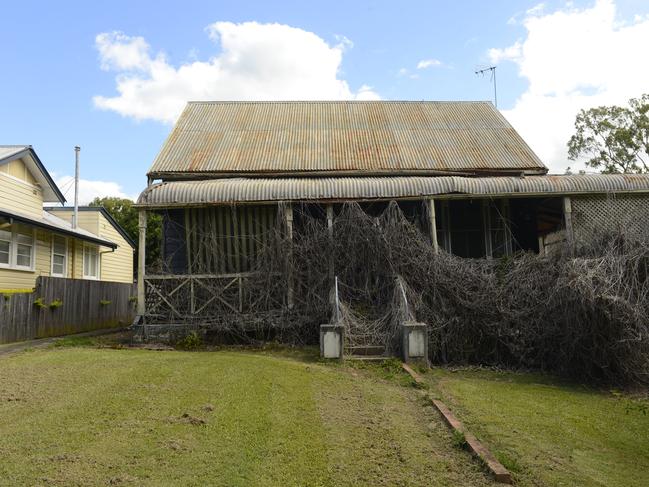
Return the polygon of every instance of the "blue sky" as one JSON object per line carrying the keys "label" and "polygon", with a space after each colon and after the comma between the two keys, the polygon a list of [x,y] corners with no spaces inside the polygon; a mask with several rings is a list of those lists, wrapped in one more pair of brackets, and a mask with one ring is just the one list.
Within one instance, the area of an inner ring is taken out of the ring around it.
{"label": "blue sky", "polygon": [[[491,82],[474,74],[476,66],[497,63],[499,107],[555,173],[566,168],[565,145],[577,109],[602,103],[618,103],[641,94],[649,74],[642,58],[649,43],[649,2],[642,0],[549,1],[539,6],[539,1],[356,1],[217,2],[187,0],[183,2],[156,1],[64,2],[3,2],[4,27],[0,32],[0,111],[0,144],[32,144],[49,169],[67,190],[67,176],[73,173],[74,145],[81,145],[83,195],[106,194],[137,195],[146,183],[145,174],[170,129],[182,98],[289,98],[292,92],[302,98],[363,98],[448,100],[493,99]],[[131,80],[132,92],[119,95],[120,81]],[[291,59],[273,59],[283,49]],[[267,51],[269,45],[290,46]],[[245,87],[237,80],[251,81]]]}

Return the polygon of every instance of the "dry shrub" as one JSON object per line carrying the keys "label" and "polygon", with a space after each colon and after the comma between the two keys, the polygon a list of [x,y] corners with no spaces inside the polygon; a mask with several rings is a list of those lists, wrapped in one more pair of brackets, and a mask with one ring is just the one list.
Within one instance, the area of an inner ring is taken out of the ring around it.
{"label": "dry shrub", "polygon": [[[317,343],[319,324],[329,322],[334,314],[331,299],[334,275],[338,277],[340,298],[348,327],[356,334],[364,333],[393,352],[398,352],[397,323],[405,315],[397,295],[396,284],[400,278],[410,308],[404,312],[429,325],[429,352],[432,363],[472,364],[539,369],[584,382],[649,383],[649,238],[626,239],[624,231],[594,236],[571,251],[567,248],[548,257],[525,253],[501,259],[465,259],[443,252],[435,254],[425,233],[392,202],[377,218],[366,214],[356,202],[343,205],[330,233],[323,215],[314,216],[305,207],[297,208],[292,242],[279,217],[275,237],[257,262],[255,276],[248,283],[249,312],[241,316],[207,308],[205,316],[194,318],[240,337],[270,338],[289,343]],[[286,299],[289,280],[294,286],[294,305],[289,310]]]}

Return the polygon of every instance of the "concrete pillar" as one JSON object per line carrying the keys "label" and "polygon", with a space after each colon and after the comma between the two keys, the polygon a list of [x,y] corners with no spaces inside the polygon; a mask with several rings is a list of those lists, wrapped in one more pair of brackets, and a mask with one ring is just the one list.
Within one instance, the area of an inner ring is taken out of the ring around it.
{"label": "concrete pillar", "polygon": [[407,363],[413,361],[422,361],[428,364],[428,329],[426,323],[410,322],[404,322],[401,324],[402,338],[402,349],[403,361]]}
{"label": "concrete pillar", "polygon": [[320,354],[322,358],[333,359],[343,359],[344,328],[342,325],[322,324],[320,327]]}
{"label": "concrete pillar", "polygon": [[137,314],[143,316],[146,310],[145,303],[145,279],[146,245],[147,213],[145,209],[140,209],[138,215],[138,226],[139,230],[138,249],[138,268],[137,291]]}
{"label": "concrete pillar", "polygon": [[437,236],[437,227],[435,207],[435,199],[429,199],[428,201],[429,221],[430,237],[433,248],[435,254],[439,254],[439,246]]}

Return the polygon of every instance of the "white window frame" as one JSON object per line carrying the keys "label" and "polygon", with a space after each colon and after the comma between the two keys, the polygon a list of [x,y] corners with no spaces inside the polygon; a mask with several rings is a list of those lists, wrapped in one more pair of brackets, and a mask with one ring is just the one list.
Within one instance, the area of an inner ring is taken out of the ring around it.
{"label": "white window frame", "polygon": [[[61,235],[56,234],[52,234],[51,245],[51,262],[50,275],[54,277],[60,277],[64,278],[67,277],[69,261],[68,255],[69,251],[68,247],[69,245],[68,238]],[[54,271],[54,259],[55,255],[63,255],[64,259],[63,268],[63,273],[59,274]],[[54,246],[56,237],[63,239],[65,249],[64,254],[55,254],[55,248]]]}
{"label": "white window frame", "polygon": [[[10,269],[31,272],[35,271],[35,259],[37,242],[36,233],[36,229],[32,228],[30,233],[26,234],[17,231],[15,224],[12,224],[11,231],[5,230],[6,233],[11,233],[11,237],[9,249],[9,264],[0,263],[0,268]],[[18,265],[17,260],[18,256],[17,252],[18,248],[18,235],[31,235],[30,258],[30,265],[28,266]]]}
{"label": "white window frame", "polygon": [[[90,244],[84,243],[83,248],[82,264],[83,276],[84,279],[95,280],[100,280],[101,271],[100,269],[101,259],[101,255],[99,250],[99,246]],[[96,255],[96,274],[95,276],[87,274],[86,264],[86,260],[85,258],[87,249],[95,249]]]}
{"label": "white window frame", "polygon": [[13,244],[13,231],[9,230],[0,229],[1,231],[9,234],[8,238],[3,236],[1,240],[9,243],[8,256],[8,262],[6,263],[0,262],[0,268],[11,268],[12,264],[12,258],[13,250],[12,252]]}

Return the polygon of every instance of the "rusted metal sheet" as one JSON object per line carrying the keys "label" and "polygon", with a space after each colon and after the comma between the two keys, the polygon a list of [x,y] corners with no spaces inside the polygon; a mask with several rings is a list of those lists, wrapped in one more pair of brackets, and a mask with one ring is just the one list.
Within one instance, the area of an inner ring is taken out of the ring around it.
{"label": "rusted metal sheet", "polygon": [[172,181],[155,184],[146,189],[140,196],[137,205],[150,207],[197,206],[214,204],[289,201],[309,201],[414,198],[446,195],[504,196],[625,193],[637,192],[649,194],[649,175],[597,175],[530,176],[526,177],[489,177],[473,178],[453,176],[427,177],[414,176],[384,177],[300,178],[230,178],[193,181]]}
{"label": "rusted metal sheet", "polygon": [[338,102],[189,102],[148,173],[151,177],[164,179],[169,176],[190,178],[198,174],[258,174],[323,173],[340,175],[353,173],[374,174],[388,174],[398,172],[430,172],[481,173],[499,171],[545,173],[547,169],[524,141],[498,111],[489,102],[361,102],[342,101]]}

